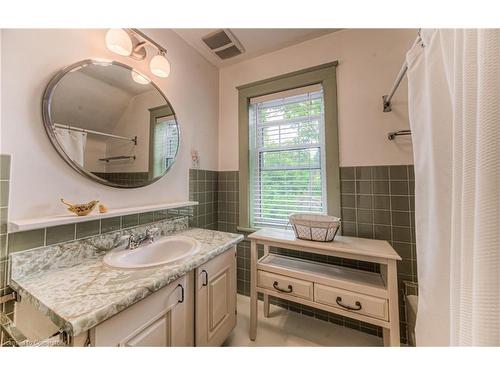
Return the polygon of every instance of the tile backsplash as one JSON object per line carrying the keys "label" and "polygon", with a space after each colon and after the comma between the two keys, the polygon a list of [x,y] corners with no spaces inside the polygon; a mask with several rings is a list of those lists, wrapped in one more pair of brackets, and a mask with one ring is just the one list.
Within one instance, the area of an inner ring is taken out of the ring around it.
{"label": "tile backsplash", "polygon": [[190,222],[191,226],[209,229],[217,230],[218,214],[218,210],[217,206],[218,202],[218,177],[219,173],[217,171],[194,169],[189,170],[189,197],[191,201],[196,201],[200,204],[191,208],[193,211],[190,217],[191,221]]}
{"label": "tile backsplash", "polygon": [[[7,295],[10,291],[7,285],[7,272],[8,268],[7,255],[8,255],[7,248],[7,221],[8,215],[9,191],[9,187],[11,163],[11,159],[10,155],[2,155],[0,157],[0,296]],[[9,313],[12,317],[12,304],[0,305],[0,309],[5,313]],[[0,346],[3,346],[5,339],[3,333],[0,329]]]}

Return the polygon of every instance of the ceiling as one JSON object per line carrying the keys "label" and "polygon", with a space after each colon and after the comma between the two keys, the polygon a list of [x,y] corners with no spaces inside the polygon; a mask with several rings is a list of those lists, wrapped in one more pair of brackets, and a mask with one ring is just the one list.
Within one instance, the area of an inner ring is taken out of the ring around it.
{"label": "ceiling", "polygon": [[131,70],[115,65],[106,65],[90,64],[81,69],[80,72],[86,75],[115,87],[124,91],[131,97],[156,89],[151,84],[139,84],[132,79]]}
{"label": "ceiling", "polygon": [[222,67],[230,65],[246,60],[302,42],[310,39],[341,30],[339,29],[230,29],[234,36],[238,39],[245,49],[245,53],[226,60],[222,60],[212,53],[202,40],[201,38],[219,29],[173,29],[176,33],[214,65],[218,67]]}

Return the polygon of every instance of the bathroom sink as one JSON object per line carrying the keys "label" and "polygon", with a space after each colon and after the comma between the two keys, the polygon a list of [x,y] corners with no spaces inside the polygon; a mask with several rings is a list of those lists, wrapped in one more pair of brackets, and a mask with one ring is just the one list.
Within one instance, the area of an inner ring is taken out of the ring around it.
{"label": "bathroom sink", "polygon": [[200,245],[198,241],[192,238],[181,236],[172,236],[159,239],[152,243],[141,246],[135,249],[118,249],[110,251],[103,259],[103,263],[109,267],[123,269],[142,269],[161,266],[179,261],[194,255],[199,251]]}

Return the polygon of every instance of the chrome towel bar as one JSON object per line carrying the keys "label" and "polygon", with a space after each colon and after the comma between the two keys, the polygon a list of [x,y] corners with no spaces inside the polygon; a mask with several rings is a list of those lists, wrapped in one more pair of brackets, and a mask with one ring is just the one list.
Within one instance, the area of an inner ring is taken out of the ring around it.
{"label": "chrome towel bar", "polygon": [[396,136],[411,135],[411,130],[396,130],[398,131],[389,132],[388,135],[387,134],[389,140],[394,140]]}

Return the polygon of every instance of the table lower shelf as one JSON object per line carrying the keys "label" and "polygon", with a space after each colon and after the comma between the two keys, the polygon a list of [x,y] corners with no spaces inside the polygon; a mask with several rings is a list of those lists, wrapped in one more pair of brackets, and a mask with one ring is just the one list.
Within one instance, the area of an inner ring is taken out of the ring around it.
{"label": "table lower shelf", "polygon": [[387,328],[389,327],[388,300],[388,293],[382,276],[376,273],[354,269],[272,254],[268,254],[257,261],[257,291],[269,295],[303,304],[319,309]]}
{"label": "table lower shelf", "polygon": [[257,269],[289,276],[313,282],[320,282],[323,284],[333,286],[383,298],[388,298],[388,293],[383,277],[378,273],[372,272],[334,265],[285,256],[273,254],[268,254],[257,261]]}

